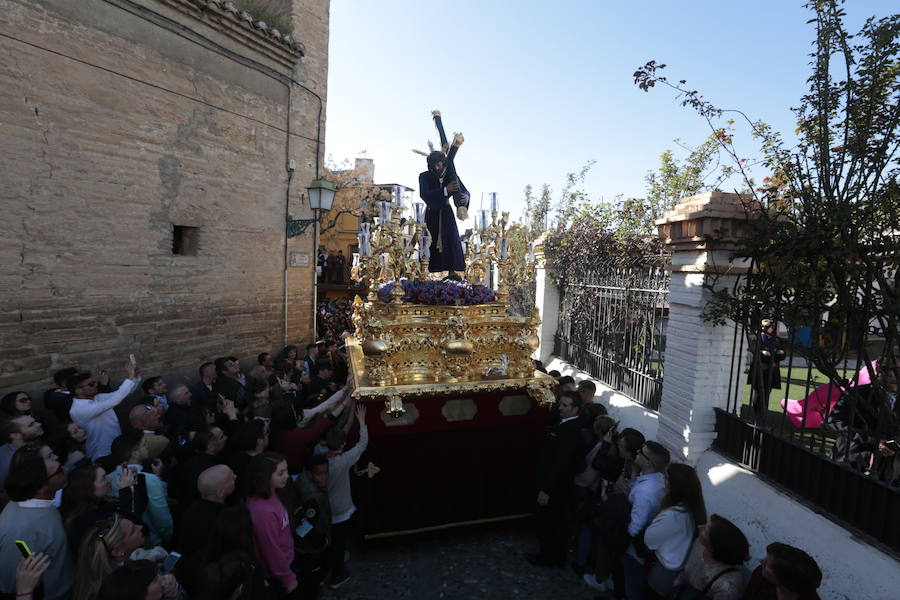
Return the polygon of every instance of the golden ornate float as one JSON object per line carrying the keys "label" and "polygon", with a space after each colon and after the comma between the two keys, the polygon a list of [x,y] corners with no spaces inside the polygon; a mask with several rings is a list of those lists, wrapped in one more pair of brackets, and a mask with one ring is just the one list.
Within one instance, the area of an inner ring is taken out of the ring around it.
{"label": "golden ornate float", "polygon": [[369,288],[366,300],[357,296],[353,305],[355,333],[347,342],[350,364],[357,383],[355,397],[365,399],[384,399],[389,415],[402,415],[404,397],[437,395],[441,396],[526,389],[533,399],[542,404],[553,403],[552,378],[534,370],[531,356],[539,345],[538,328],[540,321],[536,308],[527,316],[510,315],[508,303],[508,287],[512,281],[534,279],[533,254],[513,256],[508,252],[509,236],[518,226],[507,227],[509,213],[492,212],[488,222],[487,211],[481,211],[478,228],[466,245],[467,274],[471,283],[480,284],[495,264],[500,278],[496,301],[482,304],[449,306],[403,302],[404,292],[400,285],[394,285],[389,296],[379,300],[379,290],[384,284],[401,280],[423,281],[430,276],[427,272],[427,248],[431,241],[424,224],[424,207],[414,205],[416,216],[408,221],[401,218],[402,205],[383,202],[379,207],[380,216],[372,226],[366,223],[360,232],[360,255],[355,257],[351,276]]}

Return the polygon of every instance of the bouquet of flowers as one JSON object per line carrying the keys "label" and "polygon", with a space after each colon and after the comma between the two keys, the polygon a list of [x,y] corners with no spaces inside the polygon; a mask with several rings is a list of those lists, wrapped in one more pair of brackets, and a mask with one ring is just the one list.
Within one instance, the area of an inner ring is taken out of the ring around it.
{"label": "bouquet of flowers", "polygon": [[[467,306],[483,304],[495,301],[497,297],[493,289],[483,285],[471,285],[463,281],[439,280],[411,281],[402,277],[399,282],[404,292],[402,301],[416,304],[458,306]],[[396,281],[388,281],[379,288],[378,296],[381,301],[387,303],[391,301],[391,293],[397,283]]]}

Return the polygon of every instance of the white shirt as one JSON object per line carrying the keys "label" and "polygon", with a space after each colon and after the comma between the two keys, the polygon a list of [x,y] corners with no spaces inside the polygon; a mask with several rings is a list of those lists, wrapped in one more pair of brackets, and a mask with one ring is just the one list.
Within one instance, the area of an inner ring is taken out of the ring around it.
{"label": "white shirt", "polygon": [[636,536],[649,524],[659,511],[665,492],[665,482],[662,473],[656,472],[636,477],[629,493],[629,500],[632,504],[631,517],[627,528],[629,536]]}
{"label": "white shirt", "polygon": [[339,402],[343,400],[345,392],[342,388],[336,392],[326,400],[310,409],[302,409],[301,418],[299,425],[299,427],[306,427],[316,415],[332,409]]}
{"label": "white shirt", "polygon": [[54,500],[52,499],[42,499],[32,498],[32,499],[17,502],[18,506],[24,508],[47,508],[53,506]]}
{"label": "white shirt", "polygon": [[649,549],[654,550],[657,558],[662,565],[670,570],[679,570],[683,567],[692,546],[695,530],[693,518],[689,512],[679,507],[673,507],[660,511],[646,530],[644,536],[644,542]]}
{"label": "white shirt", "polygon": [[89,458],[93,461],[105,456],[109,455],[112,441],[122,433],[117,416],[114,410],[138,385],[141,380],[140,376],[133,379],[126,379],[115,392],[98,394],[92,399],[83,399],[73,398],[70,414],[73,421],[84,429],[87,435],[86,448]]}
{"label": "white shirt", "polygon": [[367,447],[368,441],[368,431],[365,424],[361,422],[359,440],[354,447],[336,456],[329,458],[329,475],[327,489],[332,514],[331,523],[339,523],[349,520],[356,509],[352,499],[349,472],[351,468],[359,459]]}
{"label": "white shirt", "polygon": [[168,411],[169,405],[168,400],[166,395],[155,395],[154,397],[158,402],[163,407],[165,411]]}

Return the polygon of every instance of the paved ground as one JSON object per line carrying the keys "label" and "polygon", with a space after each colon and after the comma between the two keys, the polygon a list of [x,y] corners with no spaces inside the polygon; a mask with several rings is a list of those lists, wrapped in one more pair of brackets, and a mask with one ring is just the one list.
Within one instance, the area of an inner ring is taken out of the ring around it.
{"label": "paved ground", "polygon": [[351,581],[337,591],[322,588],[321,600],[384,600],[403,599],[421,600],[490,599],[515,600],[591,600],[594,596],[576,577],[570,569],[532,567],[524,558],[525,553],[534,550],[535,539],[527,521],[451,530],[432,534],[371,541],[362,549],[353,548],[349,567],[353,575]]}

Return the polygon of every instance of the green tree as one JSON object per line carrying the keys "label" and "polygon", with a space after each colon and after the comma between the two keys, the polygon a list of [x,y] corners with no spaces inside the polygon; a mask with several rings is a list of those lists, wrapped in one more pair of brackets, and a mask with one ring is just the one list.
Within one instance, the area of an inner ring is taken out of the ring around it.
{"label": "green tree", "polygon": [[639,199],[630,198],[622,201],[619,207],[620,228],[628,233],[650,235],[655,234],[656,228],[655,222],[667,211],[672,209],[682,199],[702,192],[716,189],[724,176],[719,168],[719,147],[717,139],[713,134],[697,147],[687,147],[678,140],[674,142],[689,153],[684,159],[678,159],[670,148],[661,153],[659,169],[648,172],[645,177],[646,195]]}
{"label": "green tree", "polygon": [[[833,383],[843,381],[839,366],[854,355],[868,362],[875,353],[896,361],[900,315],[900,274],[897,267],[900,254],[900,193],[898,156],[900,117],[900,14],[868,19],[856,36],[846,32],[841,0],[817,0],[806,3],[815,33],[807,90],[794,110],[797,122],[796,144],[791,146],[765,123],[748,118],[743,112],[719,108],[688,87],[684,79],[673,84],[660,74],[666,65],[650,61],[635,72],[635,83],[646,92],[658,84],[677,91],[683,105],[693,109],[708,123],[721,151],[730,159],[730,168],[743,180],[753,233],[737,256],[752,260],[753,270],[738,289],[717,290],[714,277],[706,284],[715,291],[715,301],[708,309],[705,317],[722,323],[728,317],[752,330],[763,316],[773,316],[793,328],[810,326],[814,343],[810,349],[796,344],[791,350],[810,359]],[[755,160],[740,155],[723,120],[729,113],[747,121],[760,144],[761,159]],[[878,347],[859,345],[855,332],[868,332],[881,341]],[[761,185],[756,185],[750,174],[755,167],[766,172]]]}

